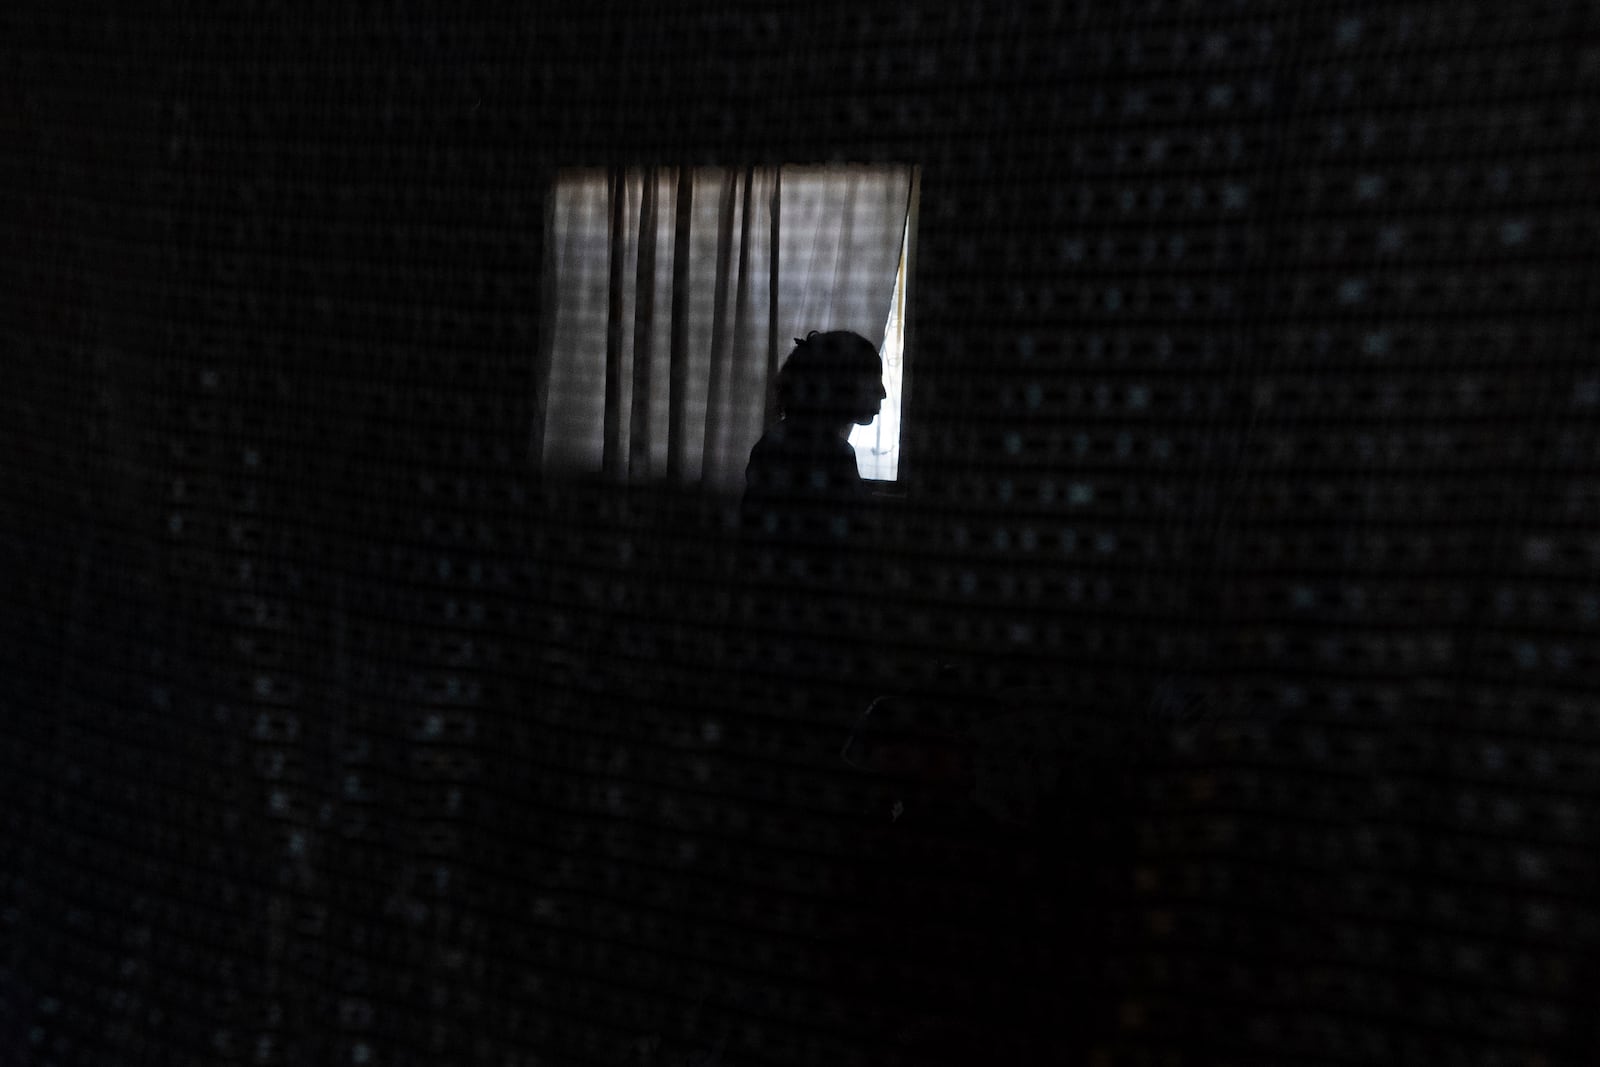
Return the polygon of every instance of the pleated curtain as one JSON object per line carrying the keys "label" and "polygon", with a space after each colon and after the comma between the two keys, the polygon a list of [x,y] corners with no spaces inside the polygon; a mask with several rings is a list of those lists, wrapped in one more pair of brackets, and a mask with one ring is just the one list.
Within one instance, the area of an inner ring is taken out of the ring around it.
{"label": "pleated curtain", "polygon": [[623,483],[660,480],[728,489],[739,487],[748,451],[773,418],[773,378],[795,339],[812,330],[854,330],[881,347],[907,222],[913,169],[899,164],[764,167],[641,167],[561,171],[548,204],[544,306],[549,309],[541,342],[533,447],[546,474],[595,474]]}

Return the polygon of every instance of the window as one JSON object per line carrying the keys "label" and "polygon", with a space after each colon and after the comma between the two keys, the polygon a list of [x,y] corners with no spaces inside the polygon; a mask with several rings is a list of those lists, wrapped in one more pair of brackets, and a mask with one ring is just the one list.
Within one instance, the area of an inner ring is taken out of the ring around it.
{"label": "window", "polygon": [[904,375],[906,325],[912,236],[911,229],[915,216],[915,205],[913,197],[896,274],[895,283],[880,351],[884,366],[883,378],[886,395],[879,414],[870,425],[854,427],[848,440],[856,452],[859,472],[864,479],[892,482],[898,479],[900,452],[900,437]]}
{"label": "window", "polygon": [[620,481],[664,480],[737,488],[749,450],[774,415],[772,379],[795,339],[814,329],[850,329],[881,345],[887,398],[877,421],[850,434],[863,478],[893,481],[898,473],[916,171],[905,165],[820,166],[587,169],[560,172],[552,192],[547,238],[545,335],[542,340],[535,447],[545,470],[600,473]]}

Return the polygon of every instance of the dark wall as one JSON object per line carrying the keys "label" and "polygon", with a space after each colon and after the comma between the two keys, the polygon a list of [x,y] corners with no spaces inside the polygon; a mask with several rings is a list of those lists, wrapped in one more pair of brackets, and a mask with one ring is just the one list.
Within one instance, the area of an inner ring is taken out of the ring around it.
{"label": "dark wall", "polygon": [[[1593,908],[1596,556],[1594,292],[1596,15],[1586,4],[1129,4],[704,5],[658,12],[602,2],[565,12],[244,8],[143,17],[13,10],[4,16],[4,469],[4,617],[0,886],[5,1062],[680,1062],[718,1048],[726,1062],[864,1062],[870,1048],[934,1043],[951,1059],[1099,1054],[1097,1062],[1584,1062]],[[723,502],[687,491],[541,483],[528,462],[546,182],[562,164],[907,160],[923,167],[904,499],[850,582],[792,597],[741,571]],[[886,836],[833,756],[855,712],[876,692],[919,691],[921,704],[980,708],[1020,684],[1085,731],[1053,816],[1022,832],[954,820]],[[973,1052],[950,1035],[996,1017]]]}

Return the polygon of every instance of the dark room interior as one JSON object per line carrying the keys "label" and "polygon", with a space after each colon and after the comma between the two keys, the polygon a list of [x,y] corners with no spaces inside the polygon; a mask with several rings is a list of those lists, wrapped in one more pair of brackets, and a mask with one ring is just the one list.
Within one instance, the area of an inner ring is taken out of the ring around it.
{"label": "dark room interior", "polygon": [[[1600,1063],[1600,319],[1600,7],[1585,0],[1146,0],[294,5],[173,2],[150,8],[18,2],[0,11],[0,441],[0,1065],[1083,1065],[1089,1067],[1408,1064],[1528,1067]],[[879,358],[829,454],[850,495],[808,467],[755,503],[757,439],[796,449],[805,351],[833,374],[846,329]]]}

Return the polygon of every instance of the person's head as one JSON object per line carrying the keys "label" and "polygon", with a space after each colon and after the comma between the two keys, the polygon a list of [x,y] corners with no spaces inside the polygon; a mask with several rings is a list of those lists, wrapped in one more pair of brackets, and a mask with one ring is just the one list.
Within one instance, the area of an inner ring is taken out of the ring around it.
{"label": "person's head", "polygon": [[785,420],[806,421],[848,428],[850,423],[868,425],[878,413],[886,394],[882,382],[882,364],[877,349],[861,335],[848,331],[812,332],[798,341],[779,372],[776,383],[776,396],[779,413]]}

